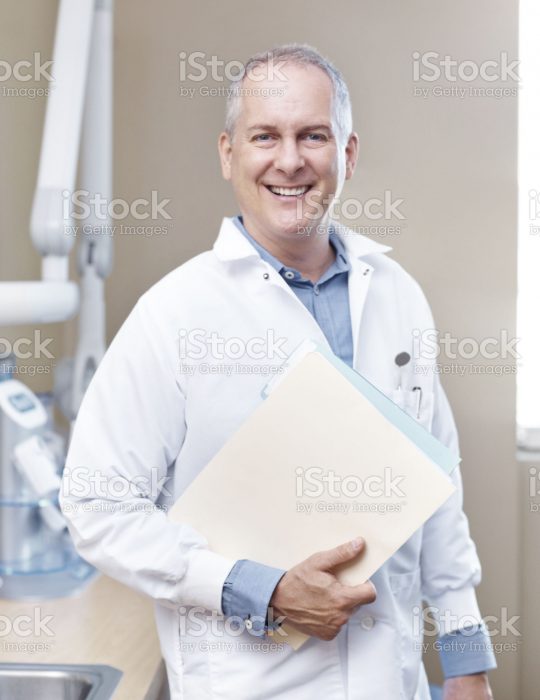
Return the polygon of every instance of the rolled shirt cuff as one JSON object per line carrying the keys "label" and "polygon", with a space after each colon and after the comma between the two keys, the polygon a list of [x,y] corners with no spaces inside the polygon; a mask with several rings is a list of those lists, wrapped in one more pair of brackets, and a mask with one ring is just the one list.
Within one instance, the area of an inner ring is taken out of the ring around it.
{"label": "rolled shirt cuff", "polygon": [[223,585],[222,596],[222,605],[223,613],[228,617],[237,617],[239,624],[244,623],[250,630],[262,632],[273,628],[273,616],[268,620],[268,609],[272,595],[279,581],[287,571],[275,568],[249,560],[239,560],[234,565],[227,576]]}
{"label": "rolled shirt cuff", "polygon": [[493,651],[493,647],[484,625],[480,624],[462,628],[441,637],[438,643],[440,660],[445,679],[449,678],[486,672],[495,669],[497,665]]}

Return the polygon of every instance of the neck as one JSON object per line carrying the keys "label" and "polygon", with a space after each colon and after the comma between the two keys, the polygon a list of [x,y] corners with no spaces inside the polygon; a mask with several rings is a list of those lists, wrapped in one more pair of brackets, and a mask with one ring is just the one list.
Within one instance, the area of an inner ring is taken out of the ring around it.
{"label": "neck", "polygon": [[252,225],[249,219],[243,218],[244,226],[251,236],[271,254],[286,266],[296,269],[306,278],[316,283],[335,259],[335,252],[329,240],[329,234],[326,228],[324,234],[318,233],[318,229],[314,227],[315,233],[311,236],[299,236],[291,233],[291,238],[284,237],[279,239],[269,236]]}

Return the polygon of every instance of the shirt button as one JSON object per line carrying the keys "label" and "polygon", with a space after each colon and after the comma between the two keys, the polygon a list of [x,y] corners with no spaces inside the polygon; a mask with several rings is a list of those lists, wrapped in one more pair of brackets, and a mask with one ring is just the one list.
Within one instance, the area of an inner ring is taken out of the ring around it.
{"label": "shirt button", "polygon": [[375,623],[374,617],[368,616],[362,619],[360,623],[361,627],[365,630],[369,631],[370,630],[374,627]]}
{"label": "shirt button", "polygon": [[285,278],[290,280],[294,279],[295,275],[294,271],[288,270],[284,273]]}
{"label": "shirt button", "polygon": [[319,286],[317,285],[314,286],[314,291],[315,295],[319,295]]}
{"label": "shirt button", "polygon": [[264,279],[267,280],[269,279],[269,273],[264,273],[263,276]]}

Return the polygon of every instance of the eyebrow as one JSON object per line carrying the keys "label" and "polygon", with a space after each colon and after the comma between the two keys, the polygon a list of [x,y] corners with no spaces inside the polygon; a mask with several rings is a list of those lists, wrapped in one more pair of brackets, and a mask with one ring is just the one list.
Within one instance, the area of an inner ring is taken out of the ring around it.
{"label": "eyebrow", "polygon": [[[248,132],[259,131],[274,131],[279,129],[275,125],[269,124],[257,124],[252,126],[247,129]],[[324,129],[332,133],[332,128],[329,124],[321,123],[322,124],[309,125],[299,130],[302,131],[311,131],[320,129]]]}

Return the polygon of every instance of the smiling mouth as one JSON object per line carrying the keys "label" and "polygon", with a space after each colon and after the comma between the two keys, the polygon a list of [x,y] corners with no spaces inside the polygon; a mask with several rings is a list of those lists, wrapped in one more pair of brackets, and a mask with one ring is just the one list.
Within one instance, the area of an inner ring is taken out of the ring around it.
{"label": "smiling mouth", "polygon": [[312,187],[312,185],[308,185],[292,187],[283,187],[279,186],[265,185],[265,186],[271,193],[280,197],[286,197],[290,198],[301,197],[307,193]]}

